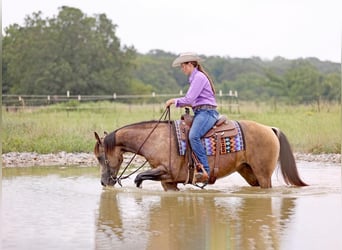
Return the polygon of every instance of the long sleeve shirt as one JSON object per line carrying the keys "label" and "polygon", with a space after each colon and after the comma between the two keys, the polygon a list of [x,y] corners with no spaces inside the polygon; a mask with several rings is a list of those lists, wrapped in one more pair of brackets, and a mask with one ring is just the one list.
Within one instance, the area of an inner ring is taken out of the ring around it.
{"label": "long sleeve shirt", "polygon": [[205,74],[204,74],[196,68],[194,68],[194,69],[189,77],[189,80],[190,86],[185,96],[180,98],[176,98],[175,101],[175,106],[178,107],[182,107],[189,106],[194,107],[202,105],[208,105],[217,106],[216,100],[215,98],[215,94],[214,94],[209,81]]}

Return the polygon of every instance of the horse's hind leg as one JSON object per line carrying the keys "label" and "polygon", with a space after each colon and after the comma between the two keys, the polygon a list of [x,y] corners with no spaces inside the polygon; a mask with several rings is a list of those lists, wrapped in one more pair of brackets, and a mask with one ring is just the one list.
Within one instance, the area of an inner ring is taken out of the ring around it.
{"label": "horse's hind leg", "polygon": [[247,182],[249,184],[252,186],[260,186],[258,181],[250,166],[246,164],[243,165],[243,166],[238,172]]}
{"label": "horse's hind leg", "polygon": [[251,167],[258,181],[261,188],[271,188],[272,186],[272,180],[271,180],[273,172],[276,166],[277,162],[277,158],[276,156],[272,157],[272,152],[270,152],[270,156],[268,159],[264,159],[262,162],[259,158],[259,160],[253,162],[253,166],[251,163]]}
{"label": "horse's hind leg", "polygon": [[249,165],[245,165],[244,167],[239,170],[238,171],[241,176],[252,186],[259,186],[262,188],[272,188],[271,177],[263,176],[256,176],[253,171],[251,167]]}
{"label": "horse's hind leg", "polygon": [[[245,173],[246,177],[250,179],[251,183],[249,182],[252,186],[259,186],[262,188],[271,188],[272,186],[272,182],[271,180],[273,168],[268,168],[266,163],[255,162],[252,164],[248,165],[248,172],[246,169],[247,174]],[[253,185],[253,183],[258,183],[258,185]],[[247,182],[249,181],[245,178]]]}

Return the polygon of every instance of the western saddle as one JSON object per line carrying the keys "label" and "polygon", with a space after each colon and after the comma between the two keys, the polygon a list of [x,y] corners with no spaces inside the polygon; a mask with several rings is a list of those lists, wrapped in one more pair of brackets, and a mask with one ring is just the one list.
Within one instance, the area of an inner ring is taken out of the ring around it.
{"label": "western saddle", "polygon": [[[214,168],[212,172],[211,170],[208,183],[210,184],[214,184],[216,180],[219,166],[218,166],[220,150],[218,150],[221,139],[226,137],[230,137],[234,136],[238,134],[238,130],[235,125],[230,119],[229,121],[225,115],[221,115],[215,124],[204,136],[204,138],[214,137],[216,144],[216,149]],[[205,171],[203,167],[200,163],[195,155],[192,151],[190,146],[188,146],[186,150],[186,154],[188,157],[189,174],[186,183],[196,184],[195,174],[198,170],[202,169],[203,173]],[[189,108],[185,108],[186,112],[181,117],[180,129],[182,133],[182,140],[187,141],[187,145],[190,145],[188,139],[189,131],[191,127],[194,116],[190,114]]]}

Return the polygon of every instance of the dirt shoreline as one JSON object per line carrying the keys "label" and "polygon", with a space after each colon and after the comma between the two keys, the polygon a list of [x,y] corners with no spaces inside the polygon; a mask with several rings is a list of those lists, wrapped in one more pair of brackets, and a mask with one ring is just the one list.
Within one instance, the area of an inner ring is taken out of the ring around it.
{"label": "dirt shoreline", "polygon": [[[53,154],[41,154],[29,152],[11,152],[9,153],[2,154],[2,167],[23,167],[46,166],[80,166],[85,167],[98,166],[98,163],[93,153],[71,153],[61,152]],[[341,163],[341,154],[314,154],[294,153],[296,161],[321,162],[333,163],[336,164]],[[135,165],[140,165],[144,162],[144,158],[137,156],[134,160],[132,164]],[[124,163],[130,160],[133,154],[126,153],[124,156]]]}

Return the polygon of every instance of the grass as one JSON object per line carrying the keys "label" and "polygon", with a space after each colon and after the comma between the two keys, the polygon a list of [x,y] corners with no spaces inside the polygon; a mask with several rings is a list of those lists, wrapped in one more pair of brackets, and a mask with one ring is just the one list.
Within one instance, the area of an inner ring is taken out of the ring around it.
{"label": "grass", "polygon": [[[2,111],[2,147],[3,153],[10,152],[23,152],[54,153],[62,151],[71,152],[92,152],[95,143],[94,130],[101,134],[105,131],[109,132],[127,124],[147,120],[158,120],[164,111],[164,104],[143,104],[131,105],[109,102],[96,102],[92,103],[83,103],[75,105],[61,104],[30,110],[11,112]],[[339,105],[324,105],[318,113],[313,106],[279,106],[277,110],[265,104],[240,103],[240,112],[228,113],[228,107],[223,105],[219,109],[220,113],[225,114],[231,119],[244,119],[253,120],[268,125],[280,128],[287,136],[294,151],[310,153],[341,153],[341,117]],[[185,110],[172,107],[171,119],[178,119]]]}

